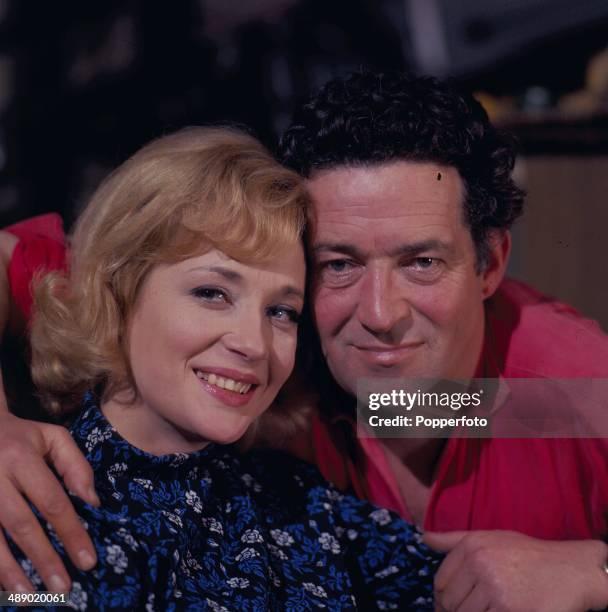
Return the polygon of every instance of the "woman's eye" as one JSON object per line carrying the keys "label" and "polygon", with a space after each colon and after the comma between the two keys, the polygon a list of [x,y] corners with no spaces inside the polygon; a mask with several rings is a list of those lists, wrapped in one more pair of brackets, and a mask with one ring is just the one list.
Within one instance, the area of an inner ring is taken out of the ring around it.
{"label": "woman's eye", "polygon": [[221,289],[214,287],[197,287],[190,292],[196,297],[204,300],[210,302],[228,302],[228,297],[225,291]]}
{"label": "woman's eye", "polygon": [[267,309],[267,314],[274,319],[281,322],[285,322],[289,323],[298,324],[300,319],[300,313],[295,309],[290,307],[282,306],[272,306]]}

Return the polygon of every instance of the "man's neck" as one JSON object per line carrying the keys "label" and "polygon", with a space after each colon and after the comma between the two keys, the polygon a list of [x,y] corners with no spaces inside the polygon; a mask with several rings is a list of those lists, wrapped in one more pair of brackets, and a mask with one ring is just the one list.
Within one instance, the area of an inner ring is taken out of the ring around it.
{"label": "man's neck", "polygon": [[393,439],[382,439],[381,442],[387,451],[403,465],[422,486],[427,487],[431,486],[435,475],[436,469],[444,449],[446,440],[441,438],[395,438]]}
{"label": "man's neck", "polygon": [[383,439],[382,443],[386,457],[396,481],[401,498],[409,513],[409,518],[423,530],[439,461],[446,441],[442,439]]}

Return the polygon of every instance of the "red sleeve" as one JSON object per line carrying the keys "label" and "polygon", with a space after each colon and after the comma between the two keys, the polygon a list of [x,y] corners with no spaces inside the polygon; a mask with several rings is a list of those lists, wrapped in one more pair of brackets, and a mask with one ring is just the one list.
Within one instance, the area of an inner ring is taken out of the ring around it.
{"label": "red sleeve", "polygon": [[67,250],[61,217],[56,214],[47,214],[27,220],[6,228],[6,230],[16,236],[20,240],[15,247],[7,269],[10,290],[12,299],[28,322],[30,318],[32,303],[31,282],[35,275],[46,272],[62,270],[67,270]]}

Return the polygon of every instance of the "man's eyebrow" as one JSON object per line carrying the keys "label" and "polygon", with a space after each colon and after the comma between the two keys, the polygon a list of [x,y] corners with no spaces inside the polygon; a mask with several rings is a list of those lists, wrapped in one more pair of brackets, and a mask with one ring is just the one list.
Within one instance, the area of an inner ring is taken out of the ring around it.
{"label": "man's eyebrow", "polygon": [[187,272],[203,271],[216,273],[222,276],[228,280],[238,283],[243,283],[243,276],[239,273],[229,268],[221,266],[195,266],[195,267],[188,269]]}
{"label": "man's eyebrow", "polygon": [[353,245],[342,243],[317,243],[312,248],[312,252],[315,254],[319,252],[325,251],[332,252],[338,252],[355,257],[360,254],[360,251]]}
{"label": "man's eyebrow", "polygon": [[[420,253],[431,251],[438,251],[452,253],[454,249],[452,243],[434,239],[422,241],[416,243],[400,245],[387,253],[390,257],[398,256],[414,256]],[[317,244],[312,247],[313,255],[322,252],[332,252],[344,254],[353,257],[360,257],[362,254],[360,250],[352,244],[342,243],[332,243],[326,242]]]}
{"label": "man's eyebrow", "polygon": [[452,243],[434,239],[423,241],[417,243],[402,245],[389,252],[389,256],[414,256],[424,252],[437,251],[447,253],[451,253],[454,251],[454,247]]}

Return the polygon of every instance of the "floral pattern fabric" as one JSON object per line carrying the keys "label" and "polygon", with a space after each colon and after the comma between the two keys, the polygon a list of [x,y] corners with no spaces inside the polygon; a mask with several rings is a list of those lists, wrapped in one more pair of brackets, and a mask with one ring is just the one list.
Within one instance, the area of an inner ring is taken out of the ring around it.
{"label": "floral pattern fabric", "polygon": [[[278,610],[283,611],[322,610],[432,610],[432,577],[441,558],[420,543],[420,534],[392,513],[349,495],[342,495],[311,466],[287,455],[269,450],[240,454],[232,447],[211,444],[198,453],[153,456],[131,446],[107,422],[91,396],[86,397],[85,408],[70,430],[94,469],[101,508],[91,507],[75,497],[71,497],[96,547],[99,562],[93,571],[82,572],[72,565],[51,527],[42,521],[73,579],[70,606],[78,610],[212,611],[217,612]],[[26,572],[36,586],[43,586],[28,560],[10,543]]]}

